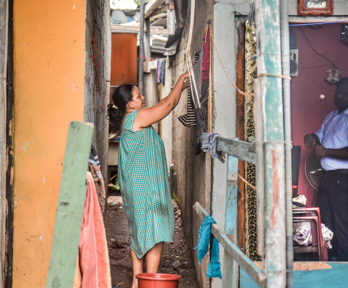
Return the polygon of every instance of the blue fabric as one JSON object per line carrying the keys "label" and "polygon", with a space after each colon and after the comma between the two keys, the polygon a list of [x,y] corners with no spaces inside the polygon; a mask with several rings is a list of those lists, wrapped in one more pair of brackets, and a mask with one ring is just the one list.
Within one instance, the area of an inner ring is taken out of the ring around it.
{"label": "blue fabric", "polygon": [[[338,149],[343,148],[348,146],[348,108],[341,113],[338,113],[338,110],[332,111],[325,119],[320,129],[315,133],[318,137],[321,143],[325,148],[332,149]],[[340,159],[328,157],[321,157],[321,163],[322,167],[327,171],[341,169],[348,169],[348,160],[344,159]]]}
{"label": "blue fabric", "polygon": [[[199,238],[197,247],[193,249],[197,249],[197,252],[199,263],[201,263],[201,261],[207,253],[210,240],[211,230],[211,224],[216,224],[215,220],[211,216],[207,215],[202,222],[199,231]],[[217,239],[213,235],[212,244],[210,250],[211,257],[210,262],[208,266],[206,276],[212,278],[218,277],[222,279],[221,270],[221,265],[219,259],[219,243]]]}
{"label": "blue fabric", "polygon": [[201,148],[203,152],[210,152],[213,160],[214,159],[218,158],[221,162],[225,162],[223,159],[224,153],[220,152],[217,151],[217,143],[216,139],[220,136],[218,133],[209,133],[211,134],[206,134],[206,137],[203,139],[202,148]]}
{"label": "blue fabric", "polygon": [[202,151],[211,153],[212,159],[216,159],[218,157],[216,145],[216,138],[220,135],[217,133],[211,133],[206,136],[202,144]]}

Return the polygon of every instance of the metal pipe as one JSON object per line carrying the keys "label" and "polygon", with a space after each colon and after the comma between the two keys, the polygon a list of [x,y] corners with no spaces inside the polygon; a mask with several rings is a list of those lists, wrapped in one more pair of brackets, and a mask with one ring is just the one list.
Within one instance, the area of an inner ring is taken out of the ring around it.
{"label": "metal pipe", "polygon": [[[292,147],[291,142],[291,114],[290,91],[290,80],[283,78],[283,92],[284,126],[285,154],[285,171],[286,213],[286,271],[287,269],[286,278],[286,288],[293,288],[293,244],[292,235],[293,231],[292,222],[292,176],[291,151]],[[282,74],[286,76],[290,76],[290,54],[289,31],[288,6],[288,0],[280,0],[280,16],[281,38],[282,66]]]}
{"label": "metal pipe", "polygon": [[151,30],[150,23],[150,18],[147,18],[145,21],[146,28],[147,30],[145,34],[144,47],[144,52],[145,56],[147,59],[148,61],[151,57],[151,49],[150,44],[151,40],[151,33],[150,28]]}
{"label": "metal pipe", "polygon": [[144,20],[145,4],[145,0],[140,0],[140,33],[139,58],[138,77],[138,87],[141,93],[144,93],[143,88],[143,72],[144,52]]}

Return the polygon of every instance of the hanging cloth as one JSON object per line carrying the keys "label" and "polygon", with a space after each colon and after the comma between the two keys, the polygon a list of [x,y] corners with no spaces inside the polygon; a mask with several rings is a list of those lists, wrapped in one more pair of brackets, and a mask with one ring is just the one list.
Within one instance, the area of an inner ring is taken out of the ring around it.
{"label": "hanging cloth", "polygon": [[[195,107],[193,101],[192,102],[193,94],[191,80],[190,80],[188,88],[187,107],[187,113],[183,115],[178,118],[181,123],[186,127],[188,127],[196,125]],[[195,76],[196,74],[198,78],[195,78],[195,80],[199,79],[198,80],[200,84],[201,67],[203,66],[201,64],[204,58],[200,56],[204,54],[202,54],[202,51],[195,53],[194,66]],[[200,95],[194,95],[195,99],[194,103],[195,102],[199,101]]]}
{"label": "hanging cloth", "polygon": [[84,206],[79,243],[79,250],[76,268],[73,288],[111,288],[111,278],[109,256],[104,225],[98,198],[93,178],[90,172],[86,172],[87,184],[86,198]]}
{"label": "hanging cloth", "polygon": [[[203,220],[200,227],[199,232],[199,238],[197,247],[193,249],[197,249],[197,252],[199,263],[201,263],[201,261],[207,253],[210,240],[211,230],[211,224],[216,224],[215,220],[208,214]],[[217,239],[212,235],[212,244],[210,250],[210,254],[211,258],[207,270],[206,277],[213,278],[218,277],[222,279],[221,270],[221,265],[219,259],[219,243]]]}
{"label": "hanging cloth", "polygon": [[158,60],[157,60],[156,77],[156,83],[162,83],[160,84],[165,85],[165,73],[166,59],[160,59]]}

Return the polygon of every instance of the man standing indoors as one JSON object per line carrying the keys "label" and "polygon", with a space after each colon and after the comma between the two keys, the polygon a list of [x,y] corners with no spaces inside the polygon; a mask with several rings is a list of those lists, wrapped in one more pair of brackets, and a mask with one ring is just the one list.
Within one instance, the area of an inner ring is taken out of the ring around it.
{"label": "man standing indoors", "polygon": [[334,232],[334,236],[332,256],[338,255],[338,261],[348,261],[348,77],[340,80],[337,84],[334,98],[335,104],[338,109],[333,111],[327,115],[321,127],[316,133],[310,134],[306,134],[304,138],[304,143],[307,148],[312,148],[316,154],[321,157],[321,164],[324,170],[316,202],[316,206],[320,208],[322,221],[328,228]]}

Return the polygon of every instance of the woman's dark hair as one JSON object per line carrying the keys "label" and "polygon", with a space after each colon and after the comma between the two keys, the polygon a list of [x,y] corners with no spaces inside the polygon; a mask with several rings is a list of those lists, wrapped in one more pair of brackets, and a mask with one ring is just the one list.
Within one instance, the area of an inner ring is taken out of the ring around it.
{"label": "woman's dark hair", "polygon": [[121,84],[113,93],[112,95],[113,103],[115,104],[108,104],[107,109],[107,119],[109,119],[110,123],[110,124],[114,126],[114,130],[115,132],[119,132],[121,127],[122,120],[126,111],[126,107],[129,101],[130,101],[134,98],[132,93],[135,86],[131,84]]}

